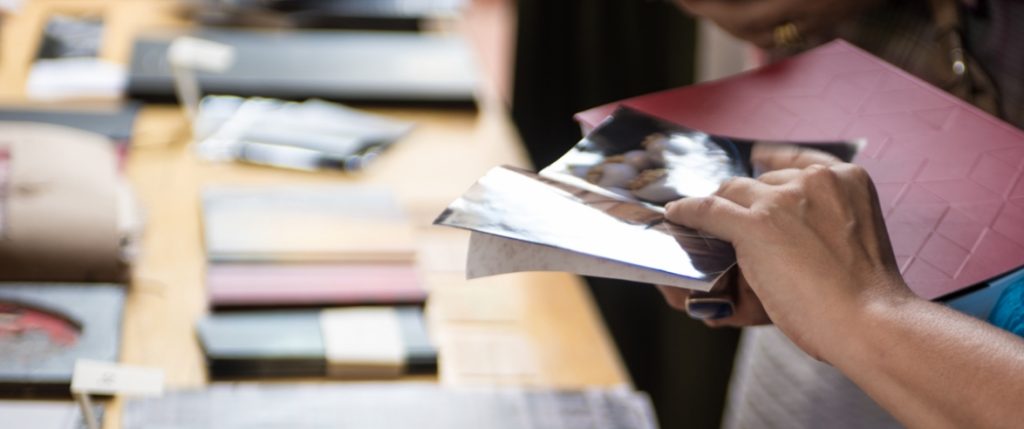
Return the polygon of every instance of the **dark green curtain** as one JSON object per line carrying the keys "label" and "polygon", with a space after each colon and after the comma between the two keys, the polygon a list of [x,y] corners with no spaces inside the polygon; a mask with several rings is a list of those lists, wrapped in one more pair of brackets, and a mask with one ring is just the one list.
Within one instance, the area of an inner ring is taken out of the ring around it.
{"label": "dark green curtain", "polygon": [[[512,105],[513,118],[535,166],[542,167],[555,160],[580,138],[580,130],[571,115],[580,110],[631,96],[693,83],[695,23],[667,2],[639,0],[518,0],[518,27],[515,76]],[[738,333],[734,330],[711,330],[668,307],[653,286],[605,279],[586,279],[637,388],[651,394],[662,428],[718,428]]]}
{"label": "dark green curtain", "polygon": [[626,97],[690,83],[693,79],[694,23],[667,2],[641,0],[517,0],[519,13],[513,99],[513,117],[538,167],[547,165],[579,139],[579,129],[571,118],[575,112]]}

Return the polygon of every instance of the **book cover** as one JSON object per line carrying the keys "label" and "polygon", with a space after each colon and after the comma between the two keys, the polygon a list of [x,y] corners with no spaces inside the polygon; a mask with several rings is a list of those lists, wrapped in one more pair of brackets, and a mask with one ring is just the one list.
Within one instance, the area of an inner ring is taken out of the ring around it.
{"label": "book cover", "polygon": [[0,393],[17,396],[70,396],[70,384],[75,361],[82,358],[106,361],[117,361],[119,353],[122,313],[125,294],[123,286],[104,284],[0,283]]}
{"label": "book cover", "polygon": [[379,263],[295,263],[268,264],[262,263],[219,263],[208,266],[206,270],[206,284],[209,301],[215,308],[265,307],[276,306],[304,306],[386,304],[424,304],[427,295],[415,264],[402,262],[394,263],[383,262]]}
{"label": "book cover", "polygon": [[427,333],[422,310],[416,307],[348,307],[325,309],[228,312],[211,314],[199,322],[197,332],[208,363],[210,376],[217,379],[272,377],[326,376],[344,378],[390,378],[409,373],[431,373],[436,371],[437,351]]}
{"label": "book cover", "polygon": [[412,226],[391,193],[384,189],[350,186],[323,186],[284,186],[257,188],[209,188],[203,194],[205,241],[208,259],[212,262],[349,262],[414,261],[415,245]]}

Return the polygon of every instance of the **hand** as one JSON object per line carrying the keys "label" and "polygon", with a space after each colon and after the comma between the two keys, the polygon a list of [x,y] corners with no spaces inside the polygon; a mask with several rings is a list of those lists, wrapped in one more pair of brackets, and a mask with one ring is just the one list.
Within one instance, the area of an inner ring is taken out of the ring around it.
{"label": "hand", "polygon": [[[797,149],[790,146],[757,145],[751,160],[766,172],[757,179],[736,178],[724,184],[712,197],[686,198],[668,205],[666,217],[669,221],[702,230],[732,243],[736,250],[738,264],[749,288],[760,301],[766,315],[799,346],[814,356],[820,356],[820,347],[840,330],[858,328],[850,325],[859,311],[878,299],[897,300],[914,297],[900,277],[873,184],[865,171],[821,152]],[[756,300],[741,292],[735,321],[719,321],[720,325],[756,320]],[[677,297],[670,293],[667,298],[671,304]]]}
{"label": "hand", "polygon": [[838,25],[880,2],[880,0],[675,0],[677,5],[692,14],[710,19],[728,32],[739,38],[766,49],[774,47],[774,28],[791,22],[803,37],[814,37],[829,38],[831,32]]}

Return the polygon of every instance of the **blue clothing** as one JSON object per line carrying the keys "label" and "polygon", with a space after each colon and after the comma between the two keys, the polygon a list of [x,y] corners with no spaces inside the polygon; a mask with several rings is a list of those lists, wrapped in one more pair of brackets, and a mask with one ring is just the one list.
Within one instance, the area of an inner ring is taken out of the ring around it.
{"label": "blue clothing", "polygon": [[1013,333],[1024,338],[1024,271],[1020,271],[1003,280],[1012,282],[1003,292],[989,316],[988,321],[994,325]]}

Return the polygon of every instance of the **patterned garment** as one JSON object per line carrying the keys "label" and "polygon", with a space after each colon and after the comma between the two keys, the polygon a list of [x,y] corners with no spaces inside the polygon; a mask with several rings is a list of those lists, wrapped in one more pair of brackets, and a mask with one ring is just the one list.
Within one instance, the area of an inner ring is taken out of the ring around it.
{"label": "patterned garment", "polygon": [[[948,55],[937,41],[938,37],[927,0],[889,0],[880,7],[869,12],[859,19],[847,23],[837,30],[839,36],[939,87],[947,87],[951,64]],[[962,18],[964,42],[968,50],[993,81],[1000,103],[998,115],[1017,127],[1024,128],[1024,42],[1024,26],[1018,24],[1024,21],[1024,0],[981,0],[963,8]]]}
{"label": "patterned garment", "polygon": [[1024,24],[1024,1],[1016,0],[988,0],[968,9],[965,15],[965,36],[968,47],[995,82],[1000,98],[1003,118],[1019,128],[1024,128]]}
{"label": "patterned garment", "polygon": [[903,427],[853,383],[832,366],[819,362],[808,356],[773,326],[746,328],[741,339],[730,385],[728,402],[723,421],[723,429],[797,429],[801,428],[856,429],[864,428],[879,429],[899,428]]}

